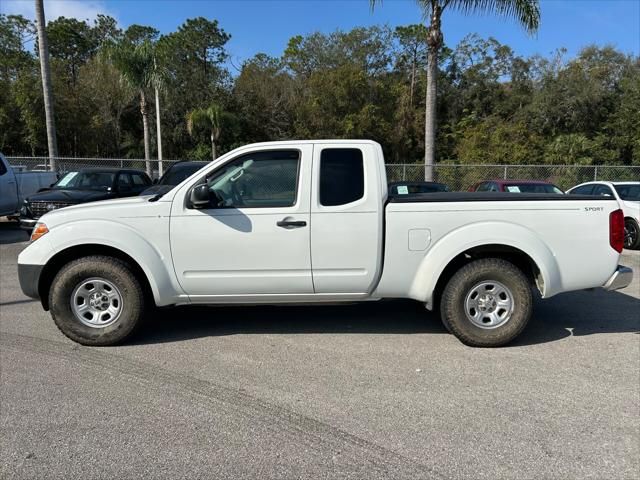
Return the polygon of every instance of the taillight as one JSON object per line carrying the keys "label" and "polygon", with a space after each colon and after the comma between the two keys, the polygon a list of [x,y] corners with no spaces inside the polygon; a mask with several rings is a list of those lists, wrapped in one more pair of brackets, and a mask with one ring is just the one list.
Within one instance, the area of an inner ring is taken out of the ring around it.
{"label": "taillight", "polygon": [[609,224],[609,230],[610,244],[613,249],[620,253],[622,252],[624,245],[624,215],[622,210],[618,209],[610,213]]}

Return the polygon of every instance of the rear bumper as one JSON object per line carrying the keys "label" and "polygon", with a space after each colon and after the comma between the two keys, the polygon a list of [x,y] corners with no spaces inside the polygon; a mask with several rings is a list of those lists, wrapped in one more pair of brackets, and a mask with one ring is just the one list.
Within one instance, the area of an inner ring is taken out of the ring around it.
{"label": "rear bumper", "polygon": [[18,264],[18,276],[21,289],[26,296],[39,300],[40,300],[39,289],[38,289],[40,277],[44,266],[42,265]]}
{"label": "rear bumper", "polygon": [[624,288],[628,286],[632,282],[633,276],[633,271],[631,268],[620,265],[619,264],[615,272],[603,286],[604,290],[616,290]]}

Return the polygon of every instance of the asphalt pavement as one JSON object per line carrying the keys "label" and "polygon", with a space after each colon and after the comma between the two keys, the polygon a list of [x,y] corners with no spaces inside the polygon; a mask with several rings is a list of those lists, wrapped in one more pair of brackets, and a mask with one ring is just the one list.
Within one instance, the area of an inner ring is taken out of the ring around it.
{"label": "asphalt pavement", "polygon": [[27,238],[14,224],[0,223],[0,479],[55,478],[66,479],[159,478],[303,478],[638,479],[640,465],[640,252],[625,252],[622,262],[636,269],[636,280],[620,292],[591,291],[575,292],[536,302],[533,320],[515,344],[499,349],[475,349],[464,346],[443,328],[438,317],[412,302],[395,301],[343,306],[285,307],[174,308],[165,310],[130,343],[116,347],[95,348],[78,346],[62,335],[39,303],[25,297],[18,286],[16,260]]}

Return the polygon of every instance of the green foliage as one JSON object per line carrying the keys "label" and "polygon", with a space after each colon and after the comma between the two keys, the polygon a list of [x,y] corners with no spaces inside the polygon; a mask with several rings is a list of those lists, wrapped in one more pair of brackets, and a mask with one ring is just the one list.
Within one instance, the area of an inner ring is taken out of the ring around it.
{"label": "green foliage", "polygon": [[[154,111],[152,88],[160,77],[164,80],[161,92],[163,147],[166,158],[211,158],[211,129],[218,154],[248,142],[297,138],[370,138],[382,143],[388,162],[418,163],[424,155],[424,135],[426,72],[426,26],[420,25],[357,28],[346,32],[316,33],[292,38],[281,58],[259,54],[245,61],[234,78],[226,68],[228,35],[216,21],[202,18],[188,20],[176,31],[162,36],[152,26],[132,25],[123,32],[112,18],[104,16],[91,23],[61,18],[49,24],[56,113],[60,150],[63,155],[140,157],[144,154],[143,127],[140,118],[140,89],[145,89],[149,112]],[[640,165],[640,60],[609,47],[588,46],[571,59],[561,50],[549,56],[521,57],[496,39],[469,35],[457,45],[443,46],[439,55],[437,161],[461,164],[549,165],[549,171],[562,172],[560,165]],[[33,39],[33,23],[23,17],[0,15],[0,149],[6,154],[42,154],[47,151],[38,57],[24,45]],[[190,112],[205,112],[215,104],[220,122],[193,120],[190,135],[187,120]],[[443,180],[463,188],[470,182],[474,167],[465,167]],[[149,115],[151,145],[155,134],[154,115]],[[524,167],[517,170],[520,176],[537,175]],[[116,57],[115,51],[128,60],[125,68]],[[557,173],[560,183],[572,180],[563,173]]]}

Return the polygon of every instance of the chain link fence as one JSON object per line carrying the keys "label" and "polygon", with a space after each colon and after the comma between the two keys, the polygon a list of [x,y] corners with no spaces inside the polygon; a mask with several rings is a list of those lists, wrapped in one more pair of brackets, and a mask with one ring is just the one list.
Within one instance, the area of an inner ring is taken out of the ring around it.
{"label": "chain link fence", "polygon": [[[67,172],[84,168],[96,167],[111,168],[128,168],[146,171],[146,161],[142,159],[110,158],[68,157],[55,157],[55,170],[62,174]],[[50,157],[9,156],[5,157],[14,170],[39,171],[52,171]],[[164,160],[161,162],[153,158],[150,162],[153,179],[157,178],[173,164],[180,160]]]}
{"label": "chain link fence", "polygon": [[[468,165],[436,164],[434,168],[434,180],[446,184],[452,191],[464,191],[482,181],[496,179],[521,180],[538,180],[552,183],[565,190],[580,183],[597,180],[610,181],[640,181],[640,166],[591,166],[569,165]],[[386,164],[388,181],[424,181],[425,166],[421,164]]]}
{"label": "chain link fence", "polygon": [[[447,184],[452,191],[464,191],[483,180],[498,179],[540,180],[550,182],[565,190],[577,184],[594,180],[623,181],[640,181],[640,166],[604,166],[558,165],[482,165],[438,164],[434,166],[435,181]],[[145,159],[57,157],[56,162],[56,170],[62,173],[80,168],[97,167],[131,168],[146,170]],[[424,181],[425,164],[386,164],[388,181]],[[6,157],[13,168],[19,170],[51,170],[49,157]],[[161,166],[156,159],[151,161],[152,176],[156,178],[178,160],[163,160]]]}

